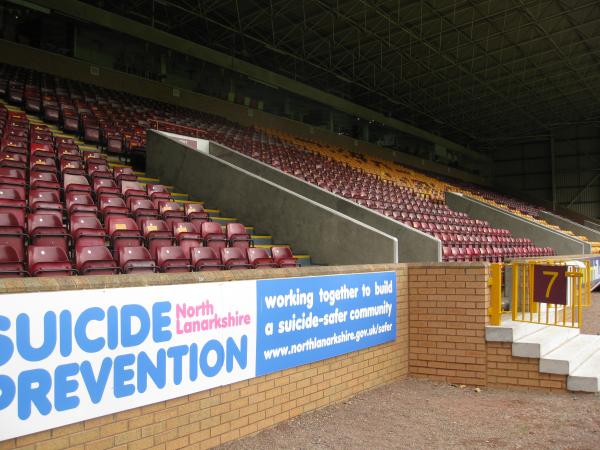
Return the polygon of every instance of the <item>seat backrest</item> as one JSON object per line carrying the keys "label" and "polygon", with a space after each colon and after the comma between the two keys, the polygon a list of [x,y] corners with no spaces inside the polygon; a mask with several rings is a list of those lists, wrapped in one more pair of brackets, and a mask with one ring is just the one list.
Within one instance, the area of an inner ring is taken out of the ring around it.
{"label": "seat backrest", "polygon": [[226,233],[228,238],[229,238],[234,235],[248,235],[248,233],[244,225],[240,223],[228,223],[226,226]]}
{"label": "seat backrest", "polygon": [[250,264],[254,264],[256,260],[263,259],[267,259],[272,260],[265,248],[257,248],[254,247],[246,249],[247,253],[248,260]]}
{"label": "seat backrest", "polygon": [[100,209],[103,209],[107,207],[119,207],[126,208],[126,205],[124,201],[121,197],[117,197],[110,195],[101,195],[99,201]]}
{"label": "seat backrest", "polygon": [[131,197],[127,202],[129,205],[131,212],[135,212],[140,209],[149,209],[153,210],[155,209],[153,204],[150,200],[142,198],[135,197]]}
{"label": "seat backrest", "polygon": [[209,260],[216,261],[220,263],[221,261],[219,254],[217,254],[213,248],[207,247],[196,247],[191,249],[192,264],[195,265],[198,261]]}
{"label": "seat backrest", "polygon": [[94,202],[89,194],[76,191],[71,191],[66,194],[66,202],[67,206],[74,205],[84,205],[95,206]]}
{"label": "seat backrest", "polygon": [[24,200],[20,194],[19,191],[11,188],[1,188],[0,191],[0,200]]}
{"label": "seat backrest", "polygon": [[9,263],[20,262],[16,250],[12,246],[8,245],[0,245],[0,263]]}
{"label": "seat backrest", "polygon": [[203,222],[201,225],[201,234],[204,238],[208,235],[215,234],[224,234],[220,224],[216,222]]}
{"label": "seat backrest", "polygon": [[187,203],[189,204],[185,204],[185,214],[188,215],[191,213],[198,212],[205,212],[203,205],[195,203]]}
{"label": "seat backrest", "polygon": [[28,248],[28,262],[29,268],[35,264],[45,262],[69,262],[68,258],[64,250],[58,247],[50,246],[42,246],[30,245]]}
{"label": "seat backrest", "polygon": [[69,186],[73,184],[84,185],[89,185],[89,183],[86,177],[81,175],[65,174],[64,173],[63,180],[63,184],[65,188],[65,190]]}
{"label": "seat backrest", "polygon": [[90,246],[86,247],[81,247],[76,250],[76,255],[77,267],[80,271],[82,265],[87,262],[92,261],[108,261],[112,262],[114,261],[109,249],[104,246]]}
{"label": "seat backrest", "polygon": [[169,201],[159,201],[159,203],[160,213],[163,214],[167,212],[182,212],[183,214],[184,209],[183,205],[180,203]]}
{"label": "seat backrest", "polygon": [[181,260],[187,260],[189,259],[185,254],[181,247],[173,246],[165,246],[157,249],[157,261],[158,265],[162,266],[166,261],[178,259]]}
{"label": "seat backrest", "polygon": [[37,189],[31,189],[29,193],[29,198],[30,206],[38,202],[60,203],[60,197],[59,193],[55,190]]}
{"label": "seat backrest", "polygon": [[149,233],[154,232],[165,232],[170,233],[167,225],[164,220],[158,219],[144,219],[142,222],[142,228],[144,236],[147,237]]}
{"label": "seat backrest", "polygon": [[188,233],[199,234],[199,230],[197,228],[192,222],[175,221],[171,223],[172,230],[175,237],[179,236],[179,234],[184,233]]}
{"label": "seat backrest", "polygon": [[98,188],[103,187],[117,188],[115,181],[113,179],[107,178],[94,178],[93,185],[94,191],[98,190]]}
{"label": "seat backrest", "polygon": [[220,248],[222,262],[225,264],[233,260],[240,260],[247,261],[246,255],[243,249],[235,247]]}
{"label": "seat backrest", "polygon": [[293,258],[293,256],[292,252],[289,247],[272,247],[271,250],[272,256],[275,261],[286,258]]}
{"label": "seat backrest", "polygon": [[124,231],[140,231],[135,221],[129,217],[117,216],[106,217],[105,228],[111,237],[115,232]]}
{"label": "seat backrest", "polygon": [[148,249],[139,245],[138,247],[123,247],[119,249],[119,264],[123,265],[128,262],[134,260],[138,260],[153,261]]}
{"label": "seat backrest", "polygon": [[30,233],[34,233],[38,228],[62,228],[63,226],[61,219],[57,215],[53,214],[31,213],[28,217],[28,229]]}
{"label": "seat backrest", "polygon": [[10,213],[0,213],[0,227],[20,227],[19,223],[17,219],[13,214],[9,212]]}
{"label": "seat backrest", "polygon": [[7,167],[0,167],[0,177],[12,178],[19,179],[25,179],[25,171],[20,169],[13,168]]}
{"label": "seat backrest", "polygon": [[136,191],[141,191],[145,193],[145,190],[141,184],[135,181],[123,181],[121,184],[121,192],[124,194],[131,190]]}
{"label": "seat backrest", "polygon": [[73,233],[80,229],[98,229],[102,230],[102,226],[100,222],[97,217],[86,215],[75,214],[71,216],[70,221],[70,228]]}

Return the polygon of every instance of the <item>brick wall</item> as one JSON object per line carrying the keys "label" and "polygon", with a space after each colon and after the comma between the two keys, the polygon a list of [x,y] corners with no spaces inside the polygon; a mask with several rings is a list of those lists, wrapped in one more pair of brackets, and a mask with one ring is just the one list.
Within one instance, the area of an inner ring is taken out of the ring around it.
{"label": "brick wall", "polygon": [[489,342],[487,346],[487,382],[489,386],[506,387],[537,388],[566,390],[566,375],[545,374],[539,372],[539,359],[535,358],[512,357],[512,343]]}
{"label": "brick wall", "polygon": [[0,443],[0,450],[17,448],[34,450],[72,448],[81,449],[143,449],[208,448],[258,431],[306,412],[344,400],[360,392],[406,376],[408,372],[408,270],[406,265],[379,265],[373,266],[318,267],[284,270],[236,271],[186,274],[104,277],[86,277],[8,280],[0,280],[0,292],[72,289],[212,281],[282,277],[286,276],[317,275],[392,270],[397,272],[397,341],[330,359],[178,398],[6,441]]}
{"label": "brick wall", "polygon": [[414,375],[456,383],[478,385],[486,385],[487,358],[485,336],[485,325],[487,321],[487,309],[489,305],[489,290],[487,286],[489,275],[489,267],[482,265],[459,265],[438,264],[434,265],[411,265],[409,273],[409,311],[410,329],[409,372]]}

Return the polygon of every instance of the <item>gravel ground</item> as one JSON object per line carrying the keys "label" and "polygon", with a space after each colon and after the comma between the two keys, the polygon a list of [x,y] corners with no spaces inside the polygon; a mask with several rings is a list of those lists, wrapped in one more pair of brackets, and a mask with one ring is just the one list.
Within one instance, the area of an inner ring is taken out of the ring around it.
{"label": "gravel ground", "polygon": [[499,449],[600,449],[600,397],[592,395],[484,388],[477,392],[471,387],[463,387],[409,378],[358,395],[346,402],[306,414],[251,437],[223,445],[221,449],[470,449],[490,448]]}
{"label": "gravel ground", "polygon": [[[358,395],[348,401],[300,416],[250,437],[223,445],[221,449],[241,450],[252,449],[442,449],[519,449],[600,449],[600,397],[595,395],[553,392],[482,388],[480,392],[471,387],[456,386],[419,379],[408,378]],[[600,293],[594,293],[591,307],[585,311],[582,333],[600,334]]]}

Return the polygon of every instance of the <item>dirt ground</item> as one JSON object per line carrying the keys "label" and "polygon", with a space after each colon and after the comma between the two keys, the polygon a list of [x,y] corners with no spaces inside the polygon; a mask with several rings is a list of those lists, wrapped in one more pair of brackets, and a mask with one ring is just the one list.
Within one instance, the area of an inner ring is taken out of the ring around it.
{"label": "dirt ground", "polygon": [[600,397],[589,394],[553,393],[538,390],[534,391],[484,388],[478,393],[471,387],[463,387],[409,378],[358,395],[346,402],[306,414],[251,437],[223,445],[221,449],[463,449],[596,449],[600,448]]}
{"label": "dirt ground", "polygon": [[[275,449],[518,449],[600,449],[600,395],[485,388],[478,392],[472,387],[463,387],[417,379],[408,378],[358,395],[348,401],[306,414],[250,437],[223,445],[221,449],[239,450],[254,449],[266,450]],[[585,311],[582,333],[600,334],[600,292],[592,296],[592,306]]]}

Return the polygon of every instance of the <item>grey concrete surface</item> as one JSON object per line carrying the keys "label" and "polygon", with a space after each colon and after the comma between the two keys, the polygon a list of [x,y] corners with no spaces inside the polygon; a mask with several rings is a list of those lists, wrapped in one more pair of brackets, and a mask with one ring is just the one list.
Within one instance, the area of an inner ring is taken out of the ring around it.
{"label": "grey concrete surface", "polygon": [[149,176],[158,177],[164,183],[176,185],[177,189],[190,194],[195,198],[202,199],[209,205],[216,205],[225,212],[245,223],[272,234],[275,243],[289,244],[296,251],[309,253],[313,264],[341,265],[354,264],[389,263],[397,262],[398,242],[396,238],[295,193],[216,157],[196,151],[155,132],[149,131],[147,145],[147,172]]}
{"label": "grey concrete surface", "polygon": [[494,227],[508,229],[516,237],[526,237],[532,240],[535,245],[541,247],[552,247],[558,255],[571,255],[591,253],[591,245],[587,242],[568,236],[551,229],[530,221],[504,210],[458,193],[446,192],[446,203],[451,210],[467,213],[472,218],[488,221]]}
{"label": "grey concrete surface", "polygon": [[600,231],[578,223],[568,219],[548,212],[542,211],[540,214],[541,218],[551,224],[559,226],[564,229],[569,230],[579,236],[584,236],[591,241],[596,242],[600,242]]}
{"label": "grey concrete surface", "polygon": [[210,154],[229,162],[254,174],[321,204],[397,238],[399,243],[399,262],[424,262],[441,261],[441,242],[433,236],[421,232],[367,208],[305,181],[288,174],[260,161],[253,159],[233,150],[218,144],[211,143],[209,149]]}

